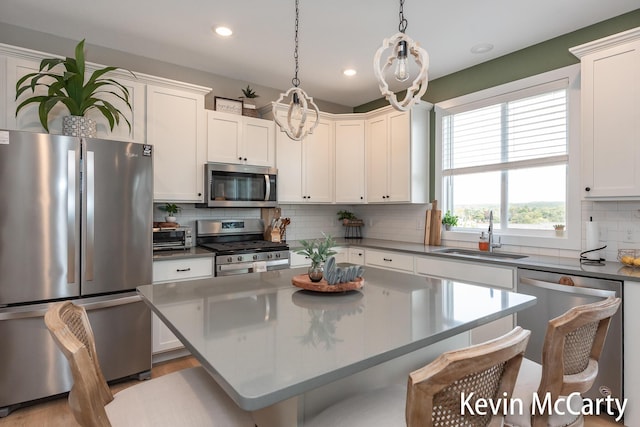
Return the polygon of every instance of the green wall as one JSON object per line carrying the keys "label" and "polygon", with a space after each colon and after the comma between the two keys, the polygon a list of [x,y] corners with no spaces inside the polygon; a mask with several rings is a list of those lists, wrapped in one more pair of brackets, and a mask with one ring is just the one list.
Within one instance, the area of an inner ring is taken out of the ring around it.
{"label": "green wall", "polygon": [[[569,48],[640,26],[640,9],[639,9],[526,48],[437,79],[431,80],[423,99],[431,103],[436,103],[492,87],[580,62],[569,52]],[[430,145],[430,194],[433,199],[435,192],[434,179],[435,145],[435,112],[431,113]],[[374,101],[355,107],[353,112],[366,112],[389,104],[383,97]]]}

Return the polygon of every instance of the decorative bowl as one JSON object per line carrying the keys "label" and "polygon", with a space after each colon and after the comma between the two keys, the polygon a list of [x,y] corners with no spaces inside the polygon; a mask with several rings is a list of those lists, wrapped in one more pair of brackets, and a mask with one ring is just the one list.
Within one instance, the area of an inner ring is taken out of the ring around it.
{"label": "decorative bowl", "polygon": [[640,250],[634,249],[619,249],[617,258],[619,262],[627,266],[638,268],[640,268]]}

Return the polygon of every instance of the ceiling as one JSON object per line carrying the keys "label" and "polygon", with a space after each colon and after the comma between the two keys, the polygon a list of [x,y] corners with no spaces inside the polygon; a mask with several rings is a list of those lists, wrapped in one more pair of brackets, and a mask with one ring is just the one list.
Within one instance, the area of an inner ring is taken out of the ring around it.
{"label": "ceiling", "polygon": [[[0,22],[76,40],[85,38],[88,43],[184,66],[284,91],[293,85],[295,0],[111,0],[102,2],[81,0],[1,0],[0,5]],[[410,0],[405,2],[404,13],[408,23],[406,33],[430,53],[429,79],[431,80],[639,8],[638,0],[549,0],[527,1],[499,0],[456,0],[444,1]],[[300,0],[299,51],[301,88],[315,98],[347,106],[357,106],[381,97],[373,72],[373,56],[384,38],[392,36],[398,29],[399,0]],[[211,32],[211,26],[226,25],[235,31],[230,38],[224,39]],[[490,43],[495,47],[485,54],[471,53],[471,47],[482,43]],[[341,73],[347,67],[355,68],[358,74],[350,79]]]}

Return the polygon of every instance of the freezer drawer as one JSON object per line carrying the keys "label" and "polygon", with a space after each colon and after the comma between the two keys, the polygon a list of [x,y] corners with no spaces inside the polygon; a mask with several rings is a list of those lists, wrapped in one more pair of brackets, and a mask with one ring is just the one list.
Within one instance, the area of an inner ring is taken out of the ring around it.
{"label": "freezer drawer", "polygon": [[[72,383],[71,373],[67,361],[52,339],[44,323],[44,314],[51,304],[39,304],[35,305],[0,309],[0,342],[11,343],[0,352],[0,416],[7,416],[9,406],[70,391]],[[150,371],[151,367],[151,314],[149,309],[135,292],[113,296],[90,298],[73,301],[86,307],[95,337],[99,360],[105,376],[108,381]]]}

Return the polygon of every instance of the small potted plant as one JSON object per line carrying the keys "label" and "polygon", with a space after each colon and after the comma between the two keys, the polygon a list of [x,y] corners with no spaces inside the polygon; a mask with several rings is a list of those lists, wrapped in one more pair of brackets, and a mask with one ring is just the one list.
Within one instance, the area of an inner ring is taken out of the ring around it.
{"label": "small potted plant", "polygon": [[165,205],[157,207],[161,210],[164,211],[168,214],[167,215],[164,219],[168,222],[176,222],[176,216],[175,216],[182,208],[179,206],[173,203],[166,203]]}
{"label": "small potted plant", "polygon": [[357,219],[355,214],[349,211],[345,210],[341,210],[337,212],[338,217],[343,223],[343,225],[347,225],[351,220],[353,220]]}
{"label": "small potted plant", "polygon": [[301,240],[302,249],[297,250],[296,253],[303,255],[309,258],[311,262],[311,265],[308,270],[309,279],[313,282],[317,282],[322,281],[324,269],[324,264],[329,257],[338,253],[332,249],[336,244],[332,237],[323,233],[324,239],[318,239],[310,241],[305,240]]}
{"label": "small potted plant", "polygon": [[248,84],[246,88],[242,89],[243,97],[243,115],[248,116],[257,117],[257,113],[256,106],[254,100],[255,98],[259,97],[253,89]]}
{"label": "small potted plant", "polygon": [[557,236],[562,236],[564,232],[565,228],[565,225],[563,224],[554,224],[553,227],[555,231]]}
{"label": "small potted plant", "polygon": [[[107,67],[94,71],[85,82],[85,72],[84,39],[75,47],[75,58],[55,58],[43,59],[40,64],[39,72],[27,74],[16,82],[16,101],[24,93],[30,90],[34,95],[20,102],[16,110],[16,115],[25,106],[36,102],[39,106],[39,119],[44,129],[49,133],[48,122],[48,117],[53,107],[60,103],[68,109],[70,116],[63,117],[63,135],[75,136],[96,137],[96,122],[84,116],[90,110],[96,110],[106,118],[112,131],[120,122],[121,118],[126,122],[131,132],[131,123],[123,113],[113,105],[113,100],[121,100],[131,113],[130,95],[127,88],[112,78],[105,78],[104,75],[120,68],[114,67]],[[36,95],[35,91],[39,88],[47,89],[42,94]],[[65,68],[57,72],[53,70],[59,65]]]}
{"label": "small potted plant", "polygon": [[458,216],[454,215],[449,211],[447,211],[442,219],[442,223],[445,227],[446,230],[450,230],[452,226],[454,227],[458,225]]}

